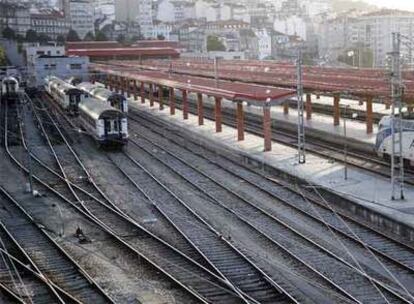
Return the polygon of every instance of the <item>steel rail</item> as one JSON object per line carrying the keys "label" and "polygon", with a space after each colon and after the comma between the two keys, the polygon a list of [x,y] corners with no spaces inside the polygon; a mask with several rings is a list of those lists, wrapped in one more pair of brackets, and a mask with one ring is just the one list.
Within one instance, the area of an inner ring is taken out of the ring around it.
{"label": "steel rail", "polygon": [[[235,191],[228,188],[216,181],[216,180],[200,170],[190,163],[184,160],[170,151],[167,151],[165,147],[152,143],[159,149],[161,149],[184,164],[186,166],[203,175],[218,186],[226,189],[230,193],[239,198],[239,199],[268,217],[282,225],[314,246],[315,246],[340,262],[346,265],[353,270],[369,280],[374,282],[401,300],[407,302],[407,300],[398,293],[397,293],[386,284],[372,277],[350,263],[329,250],[321,246],[311,239],[293,227],[264,210],[248,200]],[[221,202],[207,191],[202,188],[185,176],[175,168],[174,168],[161,158],[150,153],[144,148],[138,144],[137,145],[142,149],[148,153],[148,154],[157,159],[188,182],[193,184],[194,186],[219,204],[224,206],[222,202]],[[138,136],[143,137],[140,133]],[[145,139],[150,142],[152,140]],[[226,209],[230,209],[225,206]]]}
{"label": "steel rail", "polygon": [[[180,269],[187,275],[193,275],[193,281],[197,278],[206,284],[215,286],[222,294],[212,292],[204,289],[204,292],[208,295],[219,300],[219,297],[229,297],[228,302],[235,299],[234,293],[229,290],[226,282],[204,267],[155,235],[148,231],[148,230],[124,215],[119,213],[106,204],[100,201],[95,197],[92,196],[87,192],[55,172],[41,161],[32,153],[32,157],[45,169],[66,183],[70,183],[72,187],[82,192],[87,195],[118,217],[142,231],[152,239],[161,245],[177,254],[176,258],[183,259],[188,262],[193,267],[205,274],[201,275],[193,273],[194,270]],[[85,210],[85,206],[74,203],[57,191],[49,186],[36,176],[36,180],[66,202],[75,208],[79,212],[85,216],[118,241],[160,271],[196,298],[205,303],[210,302],[204,297],[197,293],[193,288],[183,283],[176,278],[177,274],[173,275],[163,266],[159,265],[160,261],[156,262],[149,256],[126,241],[97,217]],[[28,170],[10,154],[12,158],[24,171],[28,172]],[[168,263],[167,267],[179,267],[179,265],[173,266],[172,262],[168,260],[161,260]],[[202,277],[204,276],[209,277],[209,280]]]}
{"label": "steel rail", "polygon": [[[81,267],[49,234],[44,230],[42,229],[40,230],[43,234],[53,245],[55,249],[61,253],[63,258],[69,261],[74,268],[88,283],[90,285],[99,292],[100,296],[102,296],[106,301],[110,303],[114,303],[113,299],[110,298],[105,292],[89,275],[86,270]],[[24,172],[28,174],[29,170],[21,163],[17,159],[11,152],[9,148],[8,141],[8,106],[6,103],[5,107],[4,120],[4,146],[5,150],[8,155],[17,165]],[[33,218],[20,204],[16,205],[29,221],[36,225],[37,225],[36,221]],[[51,187],[46,183],[42,181],[36,176],[33,177],[41,184],[53,192],[58,193],[56,190]],[[70,293],[66,291],[66,292],[70,297]]]}
{"label": "steel rail", "polygon": [[[214,265],[208,258],[200,249],[200,248],[185,235],[182,230],[177,227],[170,219],[166,214],[162,212],[156,204],[153,204],[161,213],[167,220],[193,247],[217,272],[227,283],[228,287],[232,288],[235,293],[239,295],[241,299],[248,303],[251,301],[255,302],[254,300],[234,286],[231,281],[226,278]],[[65,144],[80,166],[83,172],[86,173],[90,181],[93,180],[87,169],[77,155],[73,148],[69,144],[56,122],[47,111],[47,115],[55,128],[58,132],[63,140]],[[106,196],[101,189],[97,189],[99,193],[101,193],[104,198],[109,201],[110,205],[115,207],[117,211],[129,217],[130,216],[126,214],[111,201]],[[95,182],[91,182],[94,188],[98,188]],[[127,173],[121,171],[125,174]]]}
{"label": "steel rail", "polygon": [[[186,209],[187,209],[194,218],[205,225],[209,231],[213,233],[216,237],[220,237],[220,233],[213,227],[204,219],[200,216],[186,203],[160,181],[156,176],[151,173],[129,154],[124,152],[125,156],[134,164],[142,170],[153,180],[159,185],[176,201]],[[234,251],[246,262],[256,271],[260,273],[266,281],[278,291],[283,293],[296,303],[298,303],[296,299],[285,290],[278,284],[268,275],[259,267],[225,238],[220,238],[223,242]],[[221,268],[222,267],[226,268],[226,266],[217,266],[208,256],[209,253],[204,252],[203,249],[197,248],[203,256],[206,256],[206,258],[217,271],[234,285],[237,289],[246,294],[251,298],[253,298],[253,295],[251,295],[245,290],[232,280],[228,278],[231,274],[226,275]],[[165,211],[161,211],[163,212],[170,222],[174,223],[173,219],[168,216]],[[190,233],[180,230],[184,234],[188,234]],[[162,210],[162,207],[158,207],[158,208]]]}

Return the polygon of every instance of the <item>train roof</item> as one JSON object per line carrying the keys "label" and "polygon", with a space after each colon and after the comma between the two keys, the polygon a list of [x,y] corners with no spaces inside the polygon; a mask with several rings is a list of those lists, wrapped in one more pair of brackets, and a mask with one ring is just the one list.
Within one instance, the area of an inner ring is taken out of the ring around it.
{"label": "train roof", "polygon": [[114,98],[120,98],[121,100],[125,100],[125,96],[123,96],[123,95],[109,90],[104,87],[97,87],[90,93],[92,94],[98,98],[105,100],[110,100]]}
{"label": "train roof", "polygon": [[82,82],[75,86],[78,88],[92,94],[92,90],[93,90],[99,87],[100,86],[89,82]]}
{"label": "train roof", "polygon": [[18,83],[18,81],[15,77],[9,76],[7,76],[2,79],[2,83],[10,82],[17,83]]}
{"label": "train roof", "polygon": [[50,84],[49,85],[55,86],[60,90],[66,93],[69,92],[78,93],[82,93],[82,91],[77,88],[69,83],[59,78],[54,76],[51,76],[46,78],[46,82]]}
{"label": "train roof", "polygon": [[122,118],[126,117],[126,114],[122,112],[95,98],[89,98],[79,104],[79,108],[87,115],[93,119],[96,120],[104,118],[118,117],[122,117]]}

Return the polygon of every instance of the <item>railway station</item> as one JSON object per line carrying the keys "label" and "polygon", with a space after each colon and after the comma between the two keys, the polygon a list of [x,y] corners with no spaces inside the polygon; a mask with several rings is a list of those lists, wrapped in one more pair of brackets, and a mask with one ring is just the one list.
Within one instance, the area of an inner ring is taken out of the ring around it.
{"label": "railway station", "polygon": [[[273,304],[308,303],[414,303],[414,74],[411,66],[401,64],[398,49],[390,55],[390,69],[305,65],[301,49],[290,61],[275,60],[204,58],[186,57],[178,42],[165,40],[139,40],[131,44],[109,41],[68,41],[65,46],[43,46],[41,57],[51,63],[60,60],[73,63],[54,70],[52,66],[42,67],[42,72],[49,71],[44,79],[6,67],[7,72],[1,77],[0,106],[0,303],[138,303]],[[46,55],[47,50],[64,51],[65,55]],[[30,83],[29,78],[37,78],[36,86]]]}

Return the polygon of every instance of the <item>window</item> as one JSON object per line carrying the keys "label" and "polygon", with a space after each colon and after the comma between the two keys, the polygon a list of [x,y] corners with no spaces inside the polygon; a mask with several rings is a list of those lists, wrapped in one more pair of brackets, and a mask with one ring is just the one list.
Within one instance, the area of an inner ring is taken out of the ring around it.
{"label": "window", "polygon": [[82,69],[82,64],[70,64],[70,69],[73,70],[78,70]]}

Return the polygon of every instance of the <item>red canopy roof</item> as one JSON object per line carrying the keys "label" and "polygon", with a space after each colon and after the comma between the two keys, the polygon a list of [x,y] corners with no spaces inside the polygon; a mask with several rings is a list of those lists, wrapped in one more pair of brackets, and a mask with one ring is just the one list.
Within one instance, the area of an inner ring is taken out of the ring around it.
{"label": "red canopy roof", "polygon": [[124,67],[119,67],[102,64],[91,64],[90,68],[96,71],[105,73],[137,80],[143,82],[166,86],[189,91],[196,93],[201,93],[212,96],[222,97],[234,101],[246,101],[254,103],[265,103],[263,102],[277,103],[296,94],[294,90],[242,83],[238,83],[226,81],[216,81],[212,79],[190,76],[171,74],[158,71],[137,71]]}
{"label": "red canopy roof", "polygon": [[169,56],[174,57],[178,57],[179,55],[178,51],[172,48],[167,47],[165,48],[161,47],[147,48],[141,48],[131,47],[123,48],[119,47],[113,48],[80,48],[79,49],[69,48],[67,50],[67,55],[83,56],[96,57],[103,57],[126,56],[132,56],[139,57],[137,56],[148,57],[156,57],[162,56],[167,57]]}

